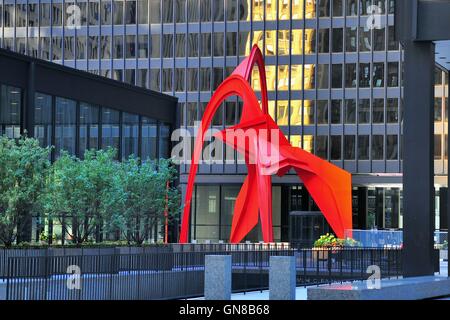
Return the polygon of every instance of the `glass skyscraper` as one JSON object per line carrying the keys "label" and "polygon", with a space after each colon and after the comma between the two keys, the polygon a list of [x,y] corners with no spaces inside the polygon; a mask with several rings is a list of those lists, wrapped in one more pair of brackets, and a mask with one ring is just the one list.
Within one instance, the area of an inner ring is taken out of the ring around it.
{"label": "glass skyscraper", "polygon": [[[354,228],[402,228],[401,182],[402,162],[402,97],[401,47],[394,37],[394,0],[106,0],[26,0],[1,0],[1,47],[177,96],[182,127],[192,131],[215,89],[249,53],[253,44],[258,44],[265,56],[270,113],[292,144],[315,154],[353,173],[354,194],[353,198]],[[191,238],[199,240],[226,240],[229,235],[233,205],[246,172],[245,165],[227,164],[201,164],[194,199]],[[273,194],[275,239],[306,243],[328,229],[322,217],[314,213],[319,210],[293,174],[282,179],[274,178]],[[447,157],[445,123],[448,117],[448,74],[437,68],[435,113],[436,117],[435,153],[437,187],[443,186]],[[229,98],[213,121],[213,126],[220,129],[235,124],[239,119],[241,104],[237,98]],[[188,166],[180,167],[182,185],[187,180]],[[252,79],[253,89],[259,90],[258,73],[255,69]],[[247,240],[259,240],[259,227]]]}

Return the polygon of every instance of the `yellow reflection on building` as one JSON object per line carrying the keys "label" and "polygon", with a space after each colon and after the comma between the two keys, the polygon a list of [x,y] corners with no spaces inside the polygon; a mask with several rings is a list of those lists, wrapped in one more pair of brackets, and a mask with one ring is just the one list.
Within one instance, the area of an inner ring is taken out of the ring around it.
{"label": "yellow reflection on building", "polygon": [[[303,19],[304,13],[304,8],[306,8],[305,17],[308,19],[316,17],[315,8],[315,4],[316,0],[293,0],[251,0],[252,17],[248,16],[248,20],[252,19],[254,21],[264,21],[264,13],[265,15],[265,20],[270,21],[277,20],[289,20],[292,13],[292,19],[297,20]],[[248,7],[246,12],[250,12]],[[278,3],[278,13],[277,10],[277,1]],[[249,6],[248,2],[246,6]]]}
{"label": "yellow reflection on building", "polygon": [[291,135],[290,138],[290,142],[292,146],[296,147],[301,148],[301,135]]}
{"label": "yellow reflection on building", "polygon": [[314,143],[314,136],[312,135],[304,135],[303,138],[303,149],[308,152],[313,153]]}
{"label": "yellow reflection on building", "polygon": [[287,100],[278,100],[277,103],[277,124],[281,126],[287,126],[289,123],[289,101]]}

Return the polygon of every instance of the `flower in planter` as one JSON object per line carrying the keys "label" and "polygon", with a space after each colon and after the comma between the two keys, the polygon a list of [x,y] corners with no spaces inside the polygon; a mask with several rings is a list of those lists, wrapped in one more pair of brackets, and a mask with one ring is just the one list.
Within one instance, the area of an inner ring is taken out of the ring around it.
{"label": "flower in planter", "polygon": [[336,238],[333,234],[327,233],[327,234],[320,236],[320,238],[314,242],[314,248],[332,248],[343,247],[344,245],[344,240],[342,239]]}

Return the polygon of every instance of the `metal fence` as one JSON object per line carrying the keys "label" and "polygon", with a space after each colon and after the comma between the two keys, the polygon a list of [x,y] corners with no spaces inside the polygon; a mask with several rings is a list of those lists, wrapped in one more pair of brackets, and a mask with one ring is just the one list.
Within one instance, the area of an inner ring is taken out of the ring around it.
{"label": "metal fence", "polygon": [[366,279],[370,275],[366,273],[368,266],[374,265],[379,266],[382,277],[397,277],[401,275],[401,249],[354,248],[332,249],[326,250],[304,249],[293,249],[286,246],[264,246],[256,244],[251,246],[221,245],[170,246],[133,253],[128,252],[140,250],[117,250],[112,254],[93,254],[84,252],[68,255],[53,255],[50,251],[45,255],[36,255],[8,256],[6,264],[6,276],[0,283],[0,299],[15,300],[126,300],[167,299],[178,299],[203,296],[204,284],[204,259],[207,254],[223,254],[232,256],[232,292],[242,292],[268,289],[269,257],[283,255],[295,256],[297,269],[297,285],[302,286],[343,281]]}

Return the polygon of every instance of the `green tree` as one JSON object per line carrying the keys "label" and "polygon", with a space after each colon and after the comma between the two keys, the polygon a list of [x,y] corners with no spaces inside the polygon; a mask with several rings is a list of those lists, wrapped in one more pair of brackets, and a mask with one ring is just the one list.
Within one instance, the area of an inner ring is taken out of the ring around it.
{"label": "green tree", "polygon": [[177,176],[177,171],[170,160],[146,161],[141,163],[139,159],[133,156],[121,164],[120,184],[123,188],[123,196],[122,209],[113,211],[108,220],[111,226],[120,230],[129,243],[134,243],[140,245],[150,236],[150,232],[158,225],[164,224],[167,213],[167,218],[172,220],[176,217],[180,209],[180,194],[178,189],[173,186]]}
{"label": "green tree", "polygon": [[7,246],[11,246],[16,240],[20,240],[20,234],[31,234],[31,224],[32,214],[38,199],[45,190],[45,184],[50,165],[49,158],[50,148],[43,148],[39,146],[39,141],[33,138],[23,137],[15,140],[2,136],[0,139],[0,241]]}
{"label": "green tree", "polygon": [[119,164],[114,160],[116,152],[113,148],[99,151],[92,150],[85,153],[83,161],[64,152],[54,164],[50,180],[49,178],[47,197],[42,200],[49,219],[58,219],[63,227],[63,233],[67,233],[74,243],[81,244],[95,234],[97,242],[101,240],[102,228],[104,222],[103,218],[120,200],[120,192],[116,192],[116,180]]}

